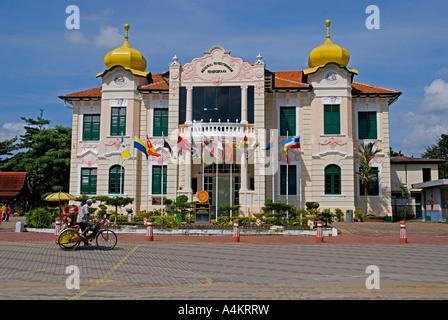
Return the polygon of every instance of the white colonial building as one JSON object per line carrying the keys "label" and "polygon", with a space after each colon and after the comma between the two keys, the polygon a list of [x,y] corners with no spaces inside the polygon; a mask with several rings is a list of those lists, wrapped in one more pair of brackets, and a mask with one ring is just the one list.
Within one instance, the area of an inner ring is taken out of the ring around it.
{"label": "white colonial building", "polygon": [[[70,189],[71,194],[106,195],[122,195],[135,198],[133,206],[135,212],[159,209],[162,196],[172,199],[185,194],[192,200],[197,200],[197,193],[202,190],[208,191],[213,220],[217,211],[215,207],[228,203],[240,204],[240,214],[249,215],[260,210],[266,198],[287,202],[303,209],[307,201],[318,201],[322,208],[353,210],[358,206],[363,206],[364,200],[357,175],[356,150],[360,143],[374,141],[382,151],[373,161],[378,178],[371,186],[368,194],[369,211],[377,215],[391,214],[391,167],[389,153],[389,106],[402,94],[397,91],[353,81],[358,71],[348,67],[350,56],[347,50],[331,41],[329,31],[330,23],[327,19],[327,37],[325,42],[311,51],[307,70],[276,71],[270,70],[259,54],[252,62],[244,61],[220,46],[214,46],[188,63],[181,64],[175,55],[166,72],[154,74],[148,71],[145,58],[128,43],[128,24],[125,43],[105,56],[107,70],[97,75],[103,84],[99,87],[59,97],[73,106],[73,126]],[[145,143],[148,139],[161,156],[147,155],[134,147],[135,136]],[[291,137],[300,137],[300,148],[288,148],[288,164],[282,142]],[[123,159],[121,138],[132,156]],[[215,149],[204,148],[205,142],[213,145]],[[273,141],[271,149],[266,150],[271,137]],[[172,149],[163,148],[165,140]],[[188,145],[192,145],[192,152],[187,151]],[[247,142],[246,146],[240,147],[243,140]]]}

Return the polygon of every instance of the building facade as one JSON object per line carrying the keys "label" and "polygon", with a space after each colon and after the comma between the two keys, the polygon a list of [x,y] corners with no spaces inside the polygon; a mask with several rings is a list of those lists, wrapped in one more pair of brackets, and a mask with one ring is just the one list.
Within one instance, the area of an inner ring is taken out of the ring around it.
{"label": "building facade", "polygon": [[[219,214],[217,207],[226,204],[240,204],[240,215],[248,215],[260,211],[266,198],[291,203],[302,209],[308,201],[319,202],[321,208],[353,210],[358,206],[364,206],[364,195],[357,176],[358,165],[356,151],[360,143],[373,142],[382,150],[372,162],[377,178],[368,191],[368,212],[378,215],[391,214],[391,167],[389,153],[389,107],[402,94],[398,91],[352,81],[359,71],[348,67],[350,56],[347,50],[330,40],[330,21],[326,20],[327,36],[325,42],[311,51],[307,70],[271,71],[259,54],[253,62],[244,61],[220,46],[214,46],[188,63],[181,64],[175,55],[166,72],[153,74],[146,70],[147,64],[141,53],[129,46],[127,25],[124,45],[108,53],[105,58],[106,70],[96,76],[103,82],[100,87],[61,96],[59,97],[73,106],[73,124],[70,187],[71,194],[106,195],[122,195],[134,198],[134,212],[160,210],[162,197],[173,199],[184,194],[194,201],[201,190],[208,191],[212,220]],[[136,137],[146,144],[151,143],[156,153],[146,155],[134,146]],[[291,138],[300,141],[300,147],[284,148],[283,142]],[[129,149],[131,157],[122,158],[122,149]]]}

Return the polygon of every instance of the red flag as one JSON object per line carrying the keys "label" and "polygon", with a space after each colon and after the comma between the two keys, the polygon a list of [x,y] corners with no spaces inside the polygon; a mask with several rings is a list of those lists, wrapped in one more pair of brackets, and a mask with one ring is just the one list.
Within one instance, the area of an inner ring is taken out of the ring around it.
{"label": "red flag", "polygon": [[229,140],[229,143],[227,151],[228,163],[233,163],[233,140],[231,137]]}
{"label": "red flag", "polygon": [[187,151],[191,152],[191,146],[190,142],[186,139],[185,139],[180,136],[178,136],[178,147]]}

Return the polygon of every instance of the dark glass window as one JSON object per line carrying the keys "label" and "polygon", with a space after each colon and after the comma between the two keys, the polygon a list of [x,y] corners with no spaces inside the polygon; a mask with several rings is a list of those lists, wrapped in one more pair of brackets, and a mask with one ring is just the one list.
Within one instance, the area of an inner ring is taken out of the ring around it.
{"label": "dark glass window", "polygon": [[[205,123],[210,121],[214,122],[218,122],[220,118],[221,122],[236,122],[236,120],[241,121],[241,86],[233,86],[229,87],[193,87],[193,110],[192,119],[198,121],[202,119]],[[247,116],[249,124],[254,122],[254,87],[249,85],[248,90]],[[186,90],[183,86],[180,90],[179,107],[179,123],[182,124],[186,121]]]}

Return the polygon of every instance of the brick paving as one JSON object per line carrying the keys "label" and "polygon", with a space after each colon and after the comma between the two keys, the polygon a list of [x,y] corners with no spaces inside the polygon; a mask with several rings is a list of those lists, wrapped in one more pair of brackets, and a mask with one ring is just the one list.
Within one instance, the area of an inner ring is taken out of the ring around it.
{"label": "brick paving", "polygon": [[[399,244],[399,223],[334,223],[339,232],[338,236],[325,237],[324,243],[316,244],[314,236],[287,236],[275,235],[241,236],[241,243],[232,243],[232,236],[181,236],[155,235],[152,242],[145,242],[145,235],[119,234],[117,247],[111,251],[100,251],[94,246],[81,246],[74,252],[63,251],[55,244],[52,233],[14,232],[15,221],[11,220],[9,226],[3,223],[0,233],[0,300],[90,300],[94,299],[121,300],[262,300],[281,299],[286,300],[323,299],[448,299],[448,281],[446,277],[448,261],[448,225],[443,223],[408,222],[408,244]],[[366,268],[370,265],[377,265],[380,271],[381,286],[378,290],[366,289]],[[80,268],[80,289],[70,290],[66,288],[66,268],[72,264]]]}

